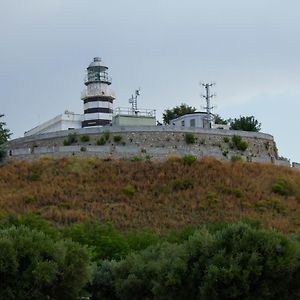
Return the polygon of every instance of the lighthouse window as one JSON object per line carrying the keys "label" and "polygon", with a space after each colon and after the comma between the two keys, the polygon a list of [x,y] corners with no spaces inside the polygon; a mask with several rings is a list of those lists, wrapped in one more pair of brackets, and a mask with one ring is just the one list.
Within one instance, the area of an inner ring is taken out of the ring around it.
{"label": "lighthouse window", "polygon": [[190,127],[195,127],[195,119],[191,119],[190,122]]}

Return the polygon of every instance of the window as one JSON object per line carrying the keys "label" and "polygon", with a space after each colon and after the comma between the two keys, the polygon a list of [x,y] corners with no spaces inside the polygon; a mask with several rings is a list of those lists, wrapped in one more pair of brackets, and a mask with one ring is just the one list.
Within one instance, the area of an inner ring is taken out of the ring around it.
{"label": "window", "polygon": [[183,119],[181,122],[181,126],[184,127],[185,125],[185,121]]}
{"label": "window", "polygon": [[191,119],[190,122],[190,127],[195,127],[195,119]]}

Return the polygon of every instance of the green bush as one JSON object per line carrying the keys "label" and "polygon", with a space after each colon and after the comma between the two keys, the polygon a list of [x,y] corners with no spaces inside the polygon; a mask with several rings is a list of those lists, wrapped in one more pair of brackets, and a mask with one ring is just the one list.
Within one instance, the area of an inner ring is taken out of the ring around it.
{"label": "green bush", "polygon": [[33,181],[37,181],[40,180],[41,173],[38,171],[35,170],[31,172],[29,176],[29,180]]}
{"label": "green bush", "polygon": [[194,187],[194,180],[192,179],[183,179],[181,180],[177,180],[173,182],[172,187],[173,191],[177,191],[184,190],[193,189]]}
{"label": "green bush", "polygon": [[231,148],[236,149],[241,151],[245,151],[248,147],[248,144],[244,141],[242,140],[241,136],[234,135],[231,140]]}
{"label": "green bush", "polygon": [[103,135],[106,141],[108,141],[110,137],[110,131],[108,130],[104,130]]}
{"label": "green bush", "polygon": [[196,141],[196,139],[193,133],[186,133],[185,136],[185,140],[187,144],[194,144]]}
{"label": "green bush", "polygon": [[130,158],[130,161],[135,162],[143,161],[142,160],[142,158],[138,156],[134,156]]}
{"label": "green bush", "polygon": [[81,153],[82,152],[86,152],[87,150],[87,148],[83,146],[80,148]]}
{"label": "green bush", "polygon": [[84,135],[86,134],[80,136],[80,141],[82,142],[86,142],[90,141],[90,136],[88,135]]}
{"label": "green bush", "polygon": [[64,146],[68,146],[71,145],[70,141],[67,139],[66,138],[63,142]]}
{"label": "green bush", "polygon": [[229,143],[230,139],[228,137],[224,137],[223,139],[225,143]]}
{"label": "green bush", "polygon": [[63,299],[78,299],[81,295],[90,275],[88,255],[84,247],[70,241],[57,241],[53,239],[41,232],[21,226],[0,230],[0,274],[1,280],[0,299],[16,299],[29,300],[52,299],[62,300]]}
{"label": "green bush", "polygon": [[113,225],[109,224],[101,224],[90,222],[82,224],[77,224],[67,227],[63,228],[63,236],[66,238],[70,238],[74,241],[89,247],[91,257],[93,261],[99,262],[106,259],[116,259],[118,260],[125,257],[129,253],[129,248],[126,239]]}
{"label": "green bush", "polygon": [[73,144],[77,142],[77,134],[75,133],[71,133],[73,134],[69,134],[67,138],[68,139],[65,139],[63,143],[64,143],[64,146],[68,146]]}
{"label": "green bush", "polygon": [[196,160],[197,162],[197,157],[192,155],[185,155],[184,157],[183,155],[183,159],[182,157],[184,163],[190,165],[194,163]]}
{"label": "green bush", "polygon": [[233,162],[242,161],[242,160],[241,156],[237,155],[233,155],[231,158],[232,163]]}
{"label": "green bush", "polygon": [[36,197],[32,195],[27,195],[23,198],[25,203],[28,204],[36,203],[37,201]]}
{"label": "green bush", "polygon": [[135,193],[135,189],[131,184],[127,184],[123,189],[123,193],[128,196],[133,196]]}
{"label": "green bush", "polygon": [[278,178],[274,184],[272,186],[272,191],[275,193],[285,196],[290,196],[294,194],[292,186],[290,185],[286,179],[282,178]]}
{"label": "green bush", "polygon": [[106,140],[105,137],[100,137],[97,141],[97,145],[105,145],[106,144]]}
{"label": "green bush", "polygon": [[115,135],[113,138],[114,142],[116,143],[120,143],[122,140],[122,136],[120,135]]}
{"label": "green bush", "polygon": [[213,300],[230,299],[234,300],[243,299],[298,299],[300,291],[299,283],[300,275],[300,246],[297,238],[291,239],[273,231],[258,229],[244,223],[222,226],[212,232],[205,229],[198,230],[184,242],[180,244],[159,243],[140,252],[128,256],[122,261],[114,265],[112,272],[114,277],[117,296],[121,299],[204,299]]}

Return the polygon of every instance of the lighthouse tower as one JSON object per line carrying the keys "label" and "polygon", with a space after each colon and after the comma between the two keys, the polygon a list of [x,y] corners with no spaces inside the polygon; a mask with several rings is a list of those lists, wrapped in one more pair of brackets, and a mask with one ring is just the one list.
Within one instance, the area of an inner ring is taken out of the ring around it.
{"label": "lighthouse tower", "polygon": [[103,63],[99,57],[95,57],[92,63],[88,66],[87,71],[87,75],[85,80],[85,84],[86,88],[82,93],[81,98],[84,103],[84,118],[82,122],[82,127],[103,126],[112,124],[113,103],[115,97],[114,93],[110,90],[109,86],[111,85],[111,79],[108,75],[108,67]]}

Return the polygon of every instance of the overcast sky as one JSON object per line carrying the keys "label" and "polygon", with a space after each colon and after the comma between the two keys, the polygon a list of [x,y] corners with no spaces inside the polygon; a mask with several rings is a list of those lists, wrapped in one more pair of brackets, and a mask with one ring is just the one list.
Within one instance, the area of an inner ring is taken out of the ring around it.
{"label": "overcast sky", "polygon": [[25,131],[67,110],[83,113],[83,104],[80,99],[85,69],[95,56],[100,56],[108,66],[113,80],[112,87],[117,95],[114,106],[128,107],[128,99],[137,87],[141,87],[142,93],[139,102],[140,108],[156,108],[160,120],[163,110],[185,102],[200,109],[205,104],[200,96],[202,90],[198,82],[216,82],[215,112],[226,118],[242,115],[254,115],[262,124],[262,131],[274,135],[281,155],[300,162],[299,113],[300,101],[300,0],[184,0],[150,0],[0,0],[0,113],[6,113],[5,121],[16,137],[22,136]]}

